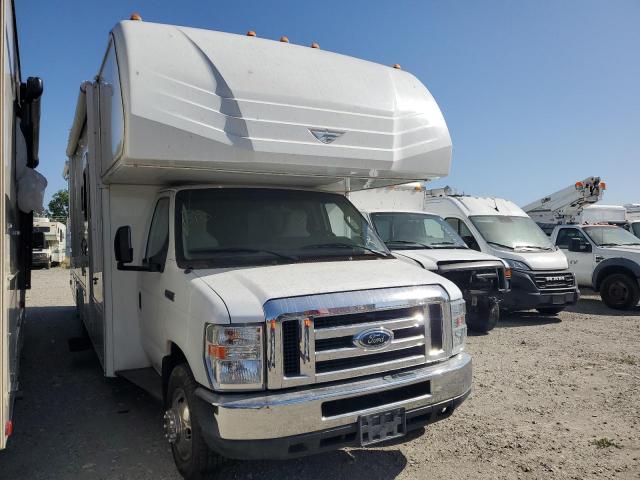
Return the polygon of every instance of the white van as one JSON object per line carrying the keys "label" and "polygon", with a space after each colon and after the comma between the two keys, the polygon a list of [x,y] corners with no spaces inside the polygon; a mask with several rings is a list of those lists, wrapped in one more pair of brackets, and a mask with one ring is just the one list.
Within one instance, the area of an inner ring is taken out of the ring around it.
{"label": "white van", "polygon": [[164,427],[177,467],[185,478],[199,479],[218,467],[222,456],[244,459],[296,457],[348,446],[368,446],[447,417],[468,396],[471,385],[471,358],[464,351],[466,334],[464,298],[453,282],[394,258],[367,222],[343,194],[349,190],[447,175],[452,147],[446,125],[434,98],[411,73],[324,51],[247,36],[128,20],[115,26],[96,81],[83,83],[68,144],[72,242],[72,286],[78,307],[107,376],[120,375],[142,385],[165,401]]}
{"label": "white van", "polygon": [[501,258],[512,268],[511,292],[504,296],[501,306],[510,310],[537,309],[540,313],[553,314],[578,301],[579,293],[574,275],[569,271],[567,259],[563,253],[550,242],[549,238],[531,218],[513,202],[499,198],[450,195],[435,197],[427,196],[425,200],[425,211],[437,214],[444,218],[464,240],[470,248]]}

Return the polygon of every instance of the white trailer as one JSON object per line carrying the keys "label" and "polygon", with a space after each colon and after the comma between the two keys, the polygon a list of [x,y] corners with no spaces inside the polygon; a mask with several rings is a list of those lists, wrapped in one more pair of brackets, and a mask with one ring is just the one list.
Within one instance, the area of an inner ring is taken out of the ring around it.
{"label": "white trailer", "polygon": [[579,217],[584,207],[600,201],[607,186],[599,177],[591,176],[586,178],[549,195],[543,197],[521,208],[549,235],[556,225],[579,222]]}
{"label": "white trailer", "polygon": [[23,84],[21,80],[20,61],[13,1],[2,1],[0,8],[0,22],[2,29],[0,36],[0,85],[2,101],[2,114],[0,118],[0,223],[3,229],[0,239],[0,288],[0,428],[0,449],[4,449],[9,436],[13,433],[12,411],[15,394],[18,390],[19,360],[22,327],[25,314],[25,289],[30,287],[31,241],[33,210],[40,210],[46,181],[34,170],[38,163],[39,99],[42,92],[42,81],[37,78],[30,78]]}
{"label": "white trailer", "polygon": [[82,84],[67,150],[71,209],[73,293],[106,375],[123,375],[165,399],[165,430],[179,471],[187,478],[201,478],[218,465],[221,456],[240,458],[288,458],[346,446],[373,444],[448,416],[469,394],[471,381],[471,359],[464,351],[466,332],[463,295],[453,282],[393,258],[369,224],[343,194],[349,190],[429,179],[449,173],[451,140],[439,108],[427,89],[410,73],[325,51],[246,36],[128,20],[115,25],[97,79]]}
{"label": "white trailer", "polygon": [[65,223],[53,221],[48,218],[34,218],[33,227],[32,266],[44,266],[49,269],[52,265],[59,265],[66,257],[66,243],[67,231]]}

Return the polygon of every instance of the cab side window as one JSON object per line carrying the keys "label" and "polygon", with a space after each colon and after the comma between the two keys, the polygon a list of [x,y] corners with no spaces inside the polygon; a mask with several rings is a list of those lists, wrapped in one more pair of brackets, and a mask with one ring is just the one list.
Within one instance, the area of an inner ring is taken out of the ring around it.
{"label": "cab side window", "polygon": [[444,219],[456,232],[464,241],[469,248],[479,251],[481,250],[479,245],[475,238],[470,230],[464,222],[456,218],[449,217]]}
{"label": "cab side window", "polygon": [[168,250],[169,238],[169,198],[165,197],[158,200],[154,212],[146,248],[145,259],[147,263],[159,265],[161,270],[163,270]]}
{"label": "cab side window", "polygon": [[562,228],[558,233],[556,240],[556,246],[562,249],[568,249],[572,238],[577,238],[580,240],[580,243],[588,243],[587,239],[584,236],[581,231],[575,228]]}

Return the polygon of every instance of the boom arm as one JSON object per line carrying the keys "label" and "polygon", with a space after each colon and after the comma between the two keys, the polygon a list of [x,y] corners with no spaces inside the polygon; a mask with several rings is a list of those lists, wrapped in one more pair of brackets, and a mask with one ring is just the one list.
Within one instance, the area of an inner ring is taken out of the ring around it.
{"label": "boom arm", "polygon": [[552,229],[554,225],[568,223],[574,223],[584,207],[597,202],[601,199],[606,186],[599,177],[592,176],[585,179],[563,189],[537,200],[523,207],[523,210],[544,229]]}

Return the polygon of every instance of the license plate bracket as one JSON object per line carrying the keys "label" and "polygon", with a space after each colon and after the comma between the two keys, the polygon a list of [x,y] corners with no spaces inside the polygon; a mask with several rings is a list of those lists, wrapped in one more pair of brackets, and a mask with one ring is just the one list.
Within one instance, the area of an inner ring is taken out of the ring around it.
{"label": "license plate bracket", "polygon": [[566,302],[566,296],[563,294],[559,295],[553,295],[552,298],[552,303],[555,305],[564,305]]}
{"label": "license plate bracket", "polygon": [[404,436],[406,433],[406,412],[404,408],[398,408],[391,410],[373,414],[360,416],[358,420],[358,428],[360,445],[365,446]]}

